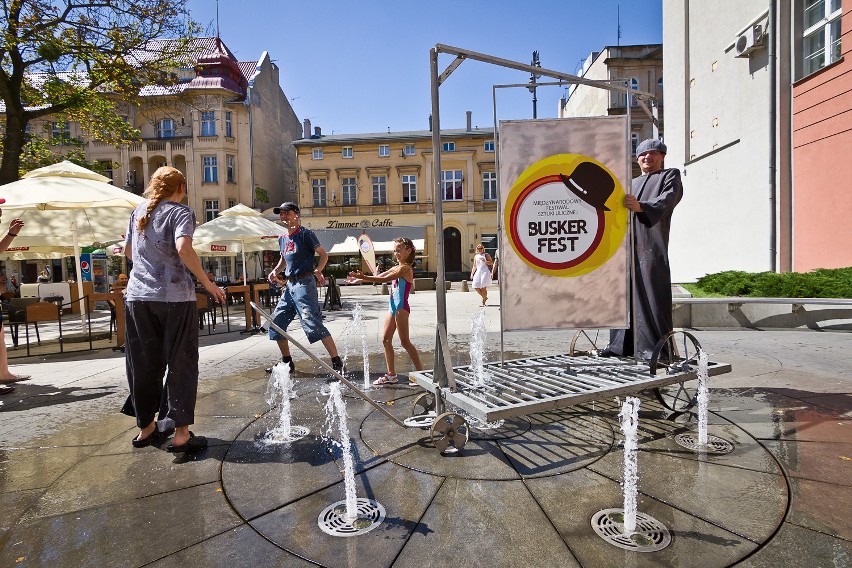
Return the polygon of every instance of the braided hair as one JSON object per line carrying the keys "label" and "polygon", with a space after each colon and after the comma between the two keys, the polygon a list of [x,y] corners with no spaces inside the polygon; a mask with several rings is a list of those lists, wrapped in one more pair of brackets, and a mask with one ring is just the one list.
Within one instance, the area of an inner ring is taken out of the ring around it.
{"label": "braided hair", "polygon": [[168,166],[162,166],[155,171],[147,188],[142,196],[150,199],[145,215],[138,220],[137,227],[139,232],[143,232],[149,223],[151,214],[156,208],[162,200],[170,198],[179,191],[181,186],[186,184],[186,180],[184,176],[178,169]]}

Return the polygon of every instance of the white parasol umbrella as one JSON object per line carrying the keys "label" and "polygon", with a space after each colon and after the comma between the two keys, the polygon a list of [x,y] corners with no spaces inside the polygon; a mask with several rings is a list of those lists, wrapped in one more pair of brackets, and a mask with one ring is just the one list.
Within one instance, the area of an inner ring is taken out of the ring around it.
{"label": "white parasol umbrella", "polygon": [[10,218],[21,217],[27,224],[23,234],[16,241],[15,246],[47,246],[66,247],[72,244],[76,261],[78,290],[81,303],[81,314],[85,314],[83,306],[82,274],[80,263],[80,244],[88,245],[100,241],[112,241],[122,237],[126,229],[131,211],[143,201],[141,197],[111,185],[109,178],[67,161],[34,170],[25,174],[21,180],[0,186],[0,196],[6,201],[3,207],[8,210]]}
{"label": "white parasol umbrella", "polygon": [[285,232],[283,227],[265,218],[258,212],[242,204],[238,204],[221,212],[218,217],[197,227],[193,237],[193,248],[201,255],[206,256],[242,254],[243,264],[243,284],[246,285],[246,264],[245,253],[266,250],[278,250],[278,237]]}

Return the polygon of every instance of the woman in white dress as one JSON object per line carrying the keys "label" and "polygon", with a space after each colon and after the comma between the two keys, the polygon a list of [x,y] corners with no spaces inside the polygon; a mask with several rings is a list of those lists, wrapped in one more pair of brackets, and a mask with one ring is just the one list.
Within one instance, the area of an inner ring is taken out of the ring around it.
{"label": "woman in white dress", "polygon": [[482,300],[481,306],[485,306],[487,299],[487,287],[491,280],[491,272],[490,267],[492,264],[491,256],[486,253],[483,244],[476,245],[476,254],[473,260],[471,271],[471,276],[472,284],[477,293],[481,296]]}

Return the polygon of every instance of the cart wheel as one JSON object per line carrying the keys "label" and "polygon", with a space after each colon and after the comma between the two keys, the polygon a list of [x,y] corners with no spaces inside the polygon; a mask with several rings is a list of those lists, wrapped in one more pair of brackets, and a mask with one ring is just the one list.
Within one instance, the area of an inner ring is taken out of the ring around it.
{"label": "cart wheel", "polygon": [[442,453],[454,453],[460,451],[467,441],[469,436],[469,428],[467,423],[461,415],[449,412],[437,416],[431,428],[431,438],[436,448]]}
{"label": "cart wheel", "polygon": [[[701,346],[697,339],[688,332],[674,331],[669,333],[659,341],[655,348],[650,361],[649,371],[651,375],[656,375],[658,369],[664,367],[672,374],[697,370],[699,353]],[[667,408],[676,412],[685,412],[697,404],[697,387],[688,387],[682,382],[668,387],[654,388],[654,393],[657,399]]]}
{"label": "cart wheel", "polygon": [[608,334],[602,335],[600,330],[590,330],[589,332],[581,329],[572,338],[569,349],[569,356],[597,356],[600,351],[605,347],[608,342]]}
{"label": "cart wheel", "polygon": [[435,412],[435,397],[433,393],[427,392],[421,394],[414,399],[412,410],[412,416],[419,416]]}

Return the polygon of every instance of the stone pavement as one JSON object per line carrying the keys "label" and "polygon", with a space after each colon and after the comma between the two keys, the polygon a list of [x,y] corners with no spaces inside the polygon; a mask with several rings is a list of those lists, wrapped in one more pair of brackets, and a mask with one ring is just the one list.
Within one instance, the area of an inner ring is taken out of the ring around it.
{"label": "stone pavement", "polygon": [[[311,435],[288,446],[264,446],[259,439],[276,423],[265,397],[269,380],[262,369],[276,359],[277,348],[264,336],[218,335],[202,337],[200,386],[194,431],[210,438],[210,448],[193,456],[177,457],[156,446],[133,450],[134,421],[116,412],[127,395],[123,356],[108,350],[13,362],[13,370],[34,375],[0,404],[0,566],[449,566],[729,566],[852,566],[852,396],[852,362],[848,334],[807,331],[691,330],[714,359],[733,364],[733,373],[711,378],[710,433],[733,443],[733,451],[725,455],[697,454],[676,444],[671,436],[696,429],[689,415],[672,416],[650,396],[641,396],[638,511],[654,516],[672,532],[672,544],[657,553],[627,552],[604,541],[592,531],[591,518],[599,510],[621,507],[622,452],[616,402],[611,399],[510,419],[499,430],[474,430],[461,455],[443,458],[433,447],[428,431],[401,428],[359,398],[346,397],[358,496],[378,500],[388,516],[367,534],[345,538],[327,536],[316,524],[321,510],[344,498],[341,450],[316,437],[325,429],[323,373],[298,353],[293,422],[310,428]],[[470,321],[479,308],[476,294],[453,291],[447,294],[449,332],[454,365],[467,364]],[[345,308],[360,300],[367,316],[371,371],[376,377],[384,371],[379,336],[387,299],[366,286],[343,289]],[[506,358],[566,353],[572,332],[515,332],[504,334]],[[434,360],[435,292],[412,295],[412,337],[429,368]],[[349,333],[350,310],[327,313],[327,323],[342,350],[348,349],[350,373],[361,369],[360,342]],[[399,385],[369,392],[397,417],[407,417],[419,389]],[[499,359],[499,294],[494,287],[486,314],[489,353]],[[412,367],[402,352],[396,366],[404,373]]]}

